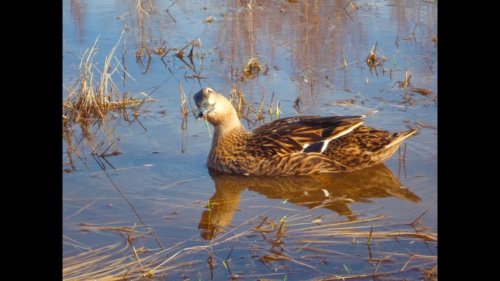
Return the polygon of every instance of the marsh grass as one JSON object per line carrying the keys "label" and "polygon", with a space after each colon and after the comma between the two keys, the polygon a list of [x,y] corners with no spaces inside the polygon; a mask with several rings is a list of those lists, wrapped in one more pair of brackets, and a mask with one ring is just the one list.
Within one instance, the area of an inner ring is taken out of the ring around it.
{"label": "marsh grass", "polygon": [[246,108],[247,104],[247,102],[244,96],[244,93],[238,88],[236,84],[233,84],[229,96],[229,100],[233,106],[236,110],[238,117],[241,118],[245,115],[245,112],[248,112],[248,108]]}
{"label": "marsh grass", "polygon": [[386,57],[377,53],[378,43],[377,41],[374,46],[373,45],[366,59],[366,63],[369,67],[370,71],[375,70],[375,72],[378,76],[378,74],[377,68],[379,67],[383,68],[383,63],[388,60]]}
{"label": "marsh grass", "polygon": [[406,69],[404,75],[405,75],[403,80],[396,81],[396,85],[397,84],[399,88],[406,89],[408,89],[413,92],[418,93],[424,96],[427,96],[431,94],[432,92],[431,90],[423,88],[414,87],[411,82],[412,74],[407,70]]}
{"label": "marsh grass", "polygon": [[[116,116],[123,117],[126,121],[131,122],[129,116],[131,112],[137,122],[138,110],[145,102],[154,101],[147,95],[141,92],[142,98],[129,97],[127,92],[121,94],[119,88],[113,78],[121,76],[118,74],[123,70],[123,77],[128,75],[115,53],[123,35],[123,31],[118,41],[109,52],[101,66],[96,60],[98,37],[91,48],[87,49],[82,56],[79,66],[79,75],[73,85],[65,88],[67,95],[63,102],[63,138],[66,142],[69,168],[64,171],[69,172],[75,170],[74,156],[83,160],[84,156],[78,150],[78,145],[88,144],[93,155],[101,157],[106,163],[105,157],[118,155],[119,151],[115,147],[116,141],[113,130],[108,125],[108,113],[113,112]],[[105,133],[106,141],[96,141],[97,131]],[[80,130],[74,129],[76,124]]]}
{"label": "marsh grass", "polygon": [[[151,31],[154,30],[154,19],[151,19],[151,15],[160,15],[159,9],[155,5],[155,1],[149,0],[136,0],[134,12],[137,21],[138,33],[138,46],[135,53],[136,60],[141,70],[142,74],[148,73],[151,69],[153,58],[158,57],[172,75],[174,71],[169,63],[167,55],[172,52],[174,57],[178,59],[192,71],[191,75],[184,74],[184,78],[189,79],[205,79],[206,77],[201,74],[201,68],[203,68],[203,59],[205,55],[201,50],[202,44],[199,38],[192,40],[183,47],[179,48],[173,47],[167,47],[167,40],[153,40],[154,36]],[[170,6],[165,11],[175,23],[175,18],[170,14],[169,10],[177,1],[173,1]],[[194,62],[200,60],[199,65]]]}
{"label": "marsh grass", "polygon": [[266,92],[263,92],[260,98],[260,102],[253,102],[245,97],[245,93],[238,88],[237,84],[233,84],[230,92],[228,96],[228,99],[236,110],[239,118],[247,121],[248,126],[250,129],[263,124],[267,122],[267,119],[273,121],[271,120],[279,119],[282,113],[279,100],[275,100],[275,92],[272,93],[270,101],[268,101]]}
{"label": "marsh grass", "polygon": [[[335,280],[377,277],[398,277],[417,274],[426,280],[434,280],[437,270],[436,255],[410,251],[410,248],[400,247],[396,251],[393,245],[424,243],[437,244],[437,235],[423,227],[411,223],[403,224],[389,224],[383,216],[369,217],[352,221],[338,220],[338,216],[333,214],[323,216],[321,221],[314,220],[314,214],[311,209],[276,218],[258,215],[232,227],[222,230],[208,241],[190,238],[174,243],[163,249],[148,247],[148,239],[152,239],[147,227],[81,224],[78,226],[84,231],[107,233],[122,236],[121,241],[110,245],[90,250],[76,240],[67,241],[73,245],[78,244],[81,253],[63,259],[63,280],[145,280],[194,276],[201,274],[221,277],[221,271],[226,271],[231,279],[248,277],[261,278],[278,273],[290,275],[302,268],[316,272],[316,276],[325,276],[314,280]],[[331,262],[335,263],[340,259],[348,271],[332,273],[325,265]],[[233,249],[238,249],[238,256],[233,258]],[[264,270],[257,264],[263,264],[269,271]],[[241,255],[246,252],[250,255],[243,259]],[[415,219],[417,220],[424,216],[425,212]],[[361,272],[354,268],[364,268]]]}
{"label": "marsh grass", "polygon": [[186,130],[187,128],[187,119],[189,115],[188,103],[186,94],[181,84],[179,84],[180,100],[180,110],[182,118],[182,127],[181,125],[182,130]]}
{"label": "marsh grass", "polygon": [[242,70],[243,76],[240,78],[252,79],[256,77],[261,73],[265,74],[268,70],[268,68],[262,64],[258,58],[256,57],[251,57],[245,65]]}
{"label": "marsh grass", "polygon": [[[120,70],[124,71],[119,60],[114,56],[119,42],[113,46],[110,52],[105,58],[102,69],[94,60],[98,50],[97,45],[98,40],[97,38],[92,47],[86,50],[82,57],[79,67],[79,77],[75,84],[69,89],[67,89],[67,96],[63,103],[63,120],[78,122],[83,119],[104,119],[108,111],[121,110],[131,107],[140,105],[146,101],[150,101],[152,99],[140,99],[128,97],[128,93],[121,94],[113,78],[114,75]],[[123,32],[119,40],[120,42]]]}
{"label": "marsh grass", "polygon": [[[196,264],[204,263],[192,256],[205,253],[209,253],[211,248],[223,244],[229,243],[249,233],[245,231],[230,236],[224,235],[218,239],[207,244],[195,246],[185,246],[186,242],[190,242],[191,238],[177,243],[165,249],[153,248],[147,248],[143,239],[148,237],[148,233],[144,232],[136,234],[136,227],[115,227],[81,224],[82,230],[100,232],[107,232],[122,233],[124,238],[123,242],[119,242],[99,248],[85,251],[81,253],[63,259],[63,280],[151,280],[151,278],[165,278],[169,272],[179,269],[186,273],[189,273],[189,268]],[[187,261],[178,261],[187,259]]]}
{"label": "marsh grass", "polygon": [[[182,267],[193,265],[197,261],[186,262],[182,262],[171,265],[162,265],[160,269],[154,267],[166,260],[164,258],[166,252],[155,249],[137,248],[130,243],[116,243],[110,245],[87,251],[77,255],[63,259],[63,280],[149,280],[153,277],[164,277],[167,271]],[[186,252],[194,251],[197,249],[186,249]]]}

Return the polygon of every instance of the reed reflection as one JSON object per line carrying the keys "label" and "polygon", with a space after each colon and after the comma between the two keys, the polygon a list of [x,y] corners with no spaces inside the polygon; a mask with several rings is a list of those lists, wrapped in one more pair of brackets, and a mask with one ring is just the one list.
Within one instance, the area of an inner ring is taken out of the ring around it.
{"label": "reed reflection", "polygon": [[418,203],[422,200],[415,194],[403,186],[390,170],[383,164],[366,169],[350,173],[326,174],[292,177],[252,177],[216,174],[211,175],[215,185],[215,192],[209,201],[207,208],[202,214],[198,227],[203,238],[208,240],[213,238],[223,231],[224,227],[230,225],[235,213],[238,208],[242,192],[246,189],[256,192],[271,199],[287,200],[292,203],[312,208],[326,208],[352,220],[356,220],[356,215],[348,205],[357,202],[370,203],[371,198],[395,197],[404,200]]}
{"label": "reed reflection", "polygon": [[70,11],[72,19],[78,35],[79,41],[80,43],[84,43],[87,34],[86,27],[86,5],[79,0],[71,0],[70,3]]}
{"label": "reed reflection", "polygon": [[[345,58],[344,49],[349,48],[346,42],[356,42],[363,38],[362,24],[349,18],[345,8],[351,2],[347,1],[301,1],[294,3],[283,2],[278,4],[272,5],[265,1],[244,1],[240,0],[229,3],[227,9],[230,16],[224,17],[223,22],[218,31],[217,40],[225,59],[225,64],[235,68],[241,68],[250,58],[255,57],[259,58],[263,64],[270,66],[278,66],[285,71],[290,71],[290,75],[297,85],[298,94],[304,97],[304,103],[313,98],[314,94],[319,92],[322,85],[330,83],[327,77],[333,77]],[[257,89],[255,83],[251,83],[242,88],[247,92],[254,92],[265,91],[265,87]],[[236,75],[232,75],[232,83],[244,84],[239,80],[245,80],[238,70]],[[290,58],[286,65],[281,61],[284,55]],[[270,71],[278,71],[277,67]]]}

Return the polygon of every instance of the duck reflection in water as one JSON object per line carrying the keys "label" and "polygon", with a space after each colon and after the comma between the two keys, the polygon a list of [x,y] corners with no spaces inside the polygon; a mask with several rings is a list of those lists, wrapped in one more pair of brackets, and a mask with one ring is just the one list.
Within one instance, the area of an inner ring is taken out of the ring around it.
{"label": "duck reflection in water", "polygon": [[371,198],[394,197],[416,203],[422,201],[418,196],[404,187],[388,168],[383,163],[363,170],[347,173],[325,174],[318,174],[306,176],[282,177],[273,177],[257,176],[253,177],[210,173],[215,185],[215,192],[209,201],[208,210],[203,211],[198,227],[201,232],[201,237],[208,240],[212,239],[230,224],[240,202],[241,193],[246,189],[256,192],[272,199],[286,200],[293,203],[310,208],[321,207],[332,210],[340,215],[345,216],[350,220],[355,220],[356,216],[349,207],[350,203],[360,202],[369,203]]}

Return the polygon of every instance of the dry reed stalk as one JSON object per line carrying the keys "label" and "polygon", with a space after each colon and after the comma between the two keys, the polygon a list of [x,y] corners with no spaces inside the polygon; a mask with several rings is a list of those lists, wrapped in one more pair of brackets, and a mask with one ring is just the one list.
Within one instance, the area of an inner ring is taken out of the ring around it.
{"label": "dry reed stalk", "polygon": [[[102,143],[96,146],[95,139],[96,133],[91,130],[97,125],[97,130],[104,132],[107,138],[109,144],[108,149],[115,145],[114,136],[113,131],[107,127],[107,116],[109,111],[117,111],[128,121],[128,109],[132,108],[137,119],[138,113],[137,109],[146,102],[153,101],[150,97],[145,94],[146,98],[138,98],[128,97],[128,93],[119,94],[119,89],[113,79],[120,69],[124,72],[123,77],[128,76],[130,77],[125,68],[115,56],[116,51],[123,37],[124,31],[122,31],[118,40],[107,55],[105,56],[103,66],[99,67],[95,60],[98,49],[97,45],[99,37],[97,37],[92,46],[83,53],[80,61],[78,78],[69,88],[65,87],[67,95],[63,102],[63,137],[67,145],[66,154],[71,168],[64,171],[70,172],[75,170],[74,155],[83,160],[78,152],[77,145],[73,140],[78,139],[75,134],[79,133],[83,136],[84,144],[80,140],[80,145],[88,144],[95,156],[100,157],[113,156],[119,154],[116,150],[108,154],[97,152],[102,147]],[[79,126],[79,132],[72,129],[75,124]],[[107,160],[103,158],[104,161],[110,164]]]}
{"label": "dry reed stalk", "polygon": [[184,132],[187,128],[187,120],[189,113],[187,97],[185,92],[181,84],[179,84],[180,100],[180,108],[182,120],[182,122],[181,128]]}
{"label": "dry reed stalk", "polygon": [[370,52],[366,59],[366,63],[368,66],[370,70],[377,70],[378,65],[379,66],[383,66],[383,62],[387,60],[387,58],[381,55],[377,55],[377,53],[378,41],[377,41],[370,51]]}
{"label": "dry reed stalk", "polygon": [[244,115],[247,104],[246,99],[245,101],[244,93],[238,88],[236,84],[233,84],[229,96],[229,100],[236,110],[239,118],[240,118]]}

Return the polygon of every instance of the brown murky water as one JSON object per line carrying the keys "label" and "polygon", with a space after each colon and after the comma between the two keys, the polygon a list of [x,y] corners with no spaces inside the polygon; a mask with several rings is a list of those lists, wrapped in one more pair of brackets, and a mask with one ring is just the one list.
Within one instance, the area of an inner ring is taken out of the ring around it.
{"label": "brown murky water", "polygon": [[[63,233],[64,279],[81,280],[111,277],[136,279],[201,280],[223,280],[234,278],[249,280],[316,280],[355,277],[370,279],[374,276],[412,280],[432,278],[437,265],[437,8],[435,1],[202,1],[108,0],[104,1],[65,0],[63,8],[63,97],[78,79],[80,59],[98,38],[94,62],[100,68],[113,46],[117,45],[112,64],[119,67],[111,74],[117,90],[131,97],[154,100],[122,112],[109,112],[104,121],[89,124],[84,131],[77,123],[65,126],[63,193]],[[250,128],[277,118],[298,115],[348,115],[379,111],[366,119],[366,125],[392,131],[420,128],[419,134],[407,140],[405,146],[383,165],[354,173],[290,178],[210,176],[204,165],[211,143],[210,130],[203,121],[196,121],[191,113],[192,95],[205,85],[228,95],[234,86],[241,91],[246,102],[244,124]],[[250,58],[257,58],[263,67],[260,72],[248,78],[243,71]],[[186,96],[187,118],[183,118],[181,107],[183,92]],[[372,49],[377,59],[366,63]]]}

